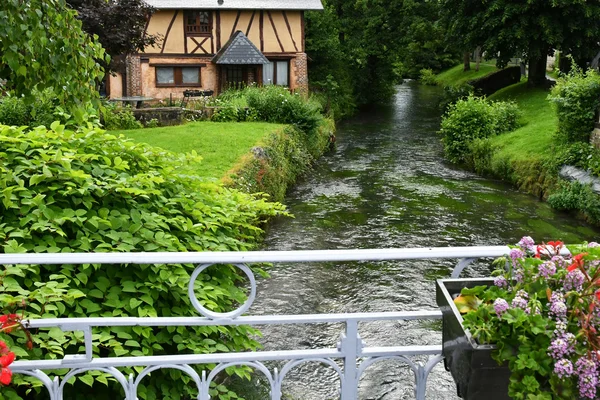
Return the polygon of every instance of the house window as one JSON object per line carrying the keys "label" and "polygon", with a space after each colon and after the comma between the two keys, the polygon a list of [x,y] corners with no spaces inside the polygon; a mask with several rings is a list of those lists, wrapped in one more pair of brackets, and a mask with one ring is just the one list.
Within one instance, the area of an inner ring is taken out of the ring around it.
{"label": "house window", "polygon": [[187,35],[204,36],[210,36],[212,32],[212,16],[211,12],[205,11],[185,11],[185,32]]}
{"label": "house window", "polygon": [[267,64],[263,65],[263,84],[266,85],[272,85],[272,84],[284,86],[289,86],[289,60],[283,60],[281,61],[272,61]]}
{"label": "house window", "polygon": [[168,87],[181,86],[186,87],[201,86],[201,81],[200,66],[156,66],[156,87]]}

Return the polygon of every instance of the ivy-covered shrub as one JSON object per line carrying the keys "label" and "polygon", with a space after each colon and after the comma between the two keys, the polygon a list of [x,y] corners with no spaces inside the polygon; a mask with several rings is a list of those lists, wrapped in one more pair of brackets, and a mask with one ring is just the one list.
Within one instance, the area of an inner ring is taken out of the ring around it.
{"label": "ivy-covered shrub", "polygon": [[433,86],[437,85],[437,81],[436,74],[432,71],[434,70],[427,68],[425,68],[420,70],[419,75],[419,80],[422,84],[427,85]]}
{"label": "ivy-covered shrub", "polygon": [[[258,227],[265,218],[284,213],[282,205],[204,181],[197,177],[177,173],[199,161],[193,155],[181,156],[94,130],[69,131],[55,122],[49,130],[39,127],[25,133],[25,128],[0,126],[0,252],[7,253],[202,251],[238,251],[252,249],[263,232]],[[197,316],[188,299],[187,288],[194,265],[132,265],[38,265],[5,267],[0,285],[0,302],[4,308],[26,301],[25,318],[49,317]],[[140,327],[124,328],[94,329],[94,355],[103,357],[243,351],[257,348],[257,343],[248,336],[256,332],[248,327]],[[229,311],[246,298],[238,271],[233,266],[210,267],[200,277],[196,290],[197,297],[208,308],[217,311]],[[19,359],[34,358],[58,358],[80,352],[81,334],[54,330],[34,332],[35,345],[31,351],[26,350],[24,342],[8,343]],[[139,394],[140,399],[172,399],[191,398],[196,395],[188,376],[172,369],[145,380]],[[70,393],[78,393],[77,398],[100,399],[123,397],[105,375],[96,372],[97,383],[90,389],[90,376],[80,375]],[[2,388],[2,394],[10,398],[37,398],[42,391],[39,381],[15,376],[16,388]],[[238,368],[237,373],[243,376],[248,372]],[[30,395],[23,394],[33,387]],[[211,395],[217,397],[217,388]]]}
{"label": "ivy-covered shrub", "polygon": [[555,106],[558,118],[558,127],[557,136],[560,142],[564,143],[587,142],[594,127],[594,118],[600,106],[600,74],[592,70],[590,70],[584,73],[580,70],[574,69],[570,74],[562,76],[558,79],[556,84],[552,89],[551,94],[549,98]]}
{"label": "ivy-covered shrub", "polygon": [[549,196],[548,201],[552,207],[559,210],[572,211],[577,211],[582,213],[586,219],[595,224],[600,223],[600,196],[594,192],[589,185],[585,185],[575,181],[563,185],[558,191]]}
{"label": "ivy-covered shrub", "polygon": [[482,139],[511,130],[516,129],[519,113],[517,104],[509,102],[490,102],[483,98],[470,95],[466,98],[458,101],[449,107],[448,111],[443,118],[440,131],[446,155],[452,162],[461,163],[466,162],[470,143],[476,139]]}
{"label": "ivy-covered shrub", "polygon": [[143,124],[136,119],[130,106],[123,106],[113,102],[108,102],[104,105],[104,109],[102,113],[104,127],[108,130],[121,130],[138,129],[143,128]]}

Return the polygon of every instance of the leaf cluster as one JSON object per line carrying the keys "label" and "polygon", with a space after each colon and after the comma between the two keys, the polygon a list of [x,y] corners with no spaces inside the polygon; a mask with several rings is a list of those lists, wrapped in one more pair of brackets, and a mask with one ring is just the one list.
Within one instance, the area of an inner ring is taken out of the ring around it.
{"label": "leaf cluster", "polygon": [[[261,198],[205,182],[193,175],[185,175],[179,171],[199,162],[195,154],[180,156],[90,129],[74,132],[55,122],[49,130],[39,126],[26,133],[24,128],[0,126],[0,252],[11,253],[202,251],[249,250],[256,244],[263,231],[258,227],[267,217],[284,213],[283,205],[268,202]],[[0,303],[5,307],[26,300],[26,318],[70,317],[171,316],[195,316],[187,294],[187,287],[194,265],[131,265],[23,265],[7,267],[0,285]],[[99,328],[93,333],[94,355],[103,357],[240,351],[254,349],[259,345],[250,336],[258,332],[247,327],[162,327]],[[200,275],[195,293],[203,305],[215,311],[230,311],[246,299],[240,275],[234,266],[210,267]],[[54,330],[33,332],[36,347],[30,352],[19,351],[19,358],[56,358],[81,352],[82,334]],[[171,374],[153,376],[140,392],[140,398],[178,399],[183,394],[190,394],[189,377],[176,378]],[[80,385],[76,388],[83,397],[100,398],[115,395],[95,386],[93,392]],[[20,395],[34,384],[21,381]],[[91,385],[91,379],[84,375],[78,382]],[[96,376],[97,381],[104,383],[111,378]],[[246,376],[247,371],[238,369],[236,373]]]}
{"label": "leaf cluster", "polygon": [[459,100],[455,103],[450,105],[447,112],[443,118],[440,131],[446,155],[454,163],[464,163],[468,158],[470,144],[477,139],[483,139],[516,129],[518,125],[518,119],[520,115],[517,105],[512,102],[491,102],[483,98],[471,94],[467,97]]}
{"label": "leaf cluster", "polygon": [[571,73],[560,77],[552,89],[549,99],[553,104],[558,117],[558,129],[556,136],[558,142],[564,144],[580,142],[589,142],[589,138],[594,126],[595,118],[597,111],[600,106],[600,74],[593,70],[589,70],[584,73],[580,70],[574,69]]}
{"label": "leaf cluster", "polygon": [[56,98],[62,106],[73,109],[97,99],[96,83],[105,75],[101,64],[108,60],[104,50],[97,40],[82,31],[81,23],[76,17],[76,12],[68,7],[65,0],[5,0],[0,3],[0,44],[0,80],[6,80],[6,89],[18,96],[23,96],[28,102],[33,102],[36,94],[50,88],[54,90]]}

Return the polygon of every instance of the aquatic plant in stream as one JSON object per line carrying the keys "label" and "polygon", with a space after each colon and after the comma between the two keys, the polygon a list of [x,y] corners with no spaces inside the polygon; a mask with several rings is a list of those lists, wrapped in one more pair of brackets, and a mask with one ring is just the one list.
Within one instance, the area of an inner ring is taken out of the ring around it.
{"label": "aquatic plant in stream", "polygon": [[470,289],[464,289],[455,301],[464,315],[464,325],[480,343],[497,345],[492,357],[499,363],[508,363],[511,373],[508,395],[516,399],[598,399],[600,370],[600,270],[600,245],[593,243],[569,247],[567,252],[562,242],[550,242],[536,246],[531,237],[525,237],[511,250],[510,254],[495,261],[494,284],[488,287],[480,286]]}

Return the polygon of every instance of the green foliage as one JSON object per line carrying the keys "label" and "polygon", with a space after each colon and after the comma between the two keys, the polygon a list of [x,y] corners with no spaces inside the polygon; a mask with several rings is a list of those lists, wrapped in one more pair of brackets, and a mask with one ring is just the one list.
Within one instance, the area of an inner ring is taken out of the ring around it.
{"label": "green foliage", "polygon": [[[596,349],[600,339],[597,334],[595,314],[600,302],[596,294],[597,288],[596,281],[600,276],[597,262],[600,253],[594,245],[569,249],[575,257],[567,260],[560,256],[562,242],[551,242],[536,246],[531,238],[525,236],[520,243],[521,248],[512,250],[510,254],[497,260],[494,285],[465,289],[460,293],[464,296],[474,296],[482,303],[473,311],[468,312],[463,317],[463,325],[478,343],[495,345],[492,355],[499,365],[507,363],[511,373],[508,394],[512,399],[570,399],[596,396],[585,396],[583,387],[577,388],[578,379],[591,372],[585,368],[577,368],[578,361],[594,361]],[[558,363],[572,366],[572,372],[562,377],[556,372]],[[577,274],[581,275],[581,284],[571,283]]]}
{"label": "green foliage", "polygon": [[559,122],[557,136],[560,142],[564,143],[585,142],[589,141],[590,134],[594,127],[595,116],[600,105],[600,74],[592,70],[590,70],[584,73],[576,69],[569,74],[558,79],[556,85],[552,88],[550,100],[554,103]]}
{"label": "green foliage", "polygon": [[[444,13],[444,20],[448,28],[446,37],[448,45],[461,47],[465,51],[471,52],[480,45],[489,54],[498,54],[498,63],[500,67],[505,66],[511,58],[520,55],[525,55],[529,62],[529,73],[528,78],[531,84],[538,85],[545,83],[546,58],[551,48],[580,55],[586,55],[596,46],[597,38],[600,34],[600,25],[596,23],[600,17],[600,4],[596,2],[582,2],[578,0],[568,0],[557,2],[551,2],[544,0],[534,0],[525,2],[520,0],[493,0],[485,2],[470,0],[443,0],[440,5]],[[593,55],[586,59],[591,60]]]}
{"label": "green foliage", "polygon": [[123,106],[110,102],[105,104],[102,114],[105,129],[110,130],[121,130],[138,129],[143,127],[142,123],[137,120],[134,115],[130,106]]}
{"label": "green foliage", "polygon": [[314,134],[308,135],[294,127],[286,127],[270,134],[256,147],[252,149],[252,154],[247,155],[230,173],[225,180],[226,184],[251,193],[262,192],[269,194],[275,201],[282,201],[289,187],[296,180],[298,176],[305,172],[316,159],[327,149],[335,126],[331,120],[323,120]]}
{"label": "green foliage", "polygon": [[452,162],[461,163],[466,161],[471,141],[490,137],[516,128],[519,113],[516,104],[508,102],[490,102],[485,99],[471,95],[450,106],[442,121],[440,133],[443,141],[446,155]]}
{"label": "green foliage", "polygon": [[238,91],[229,90],[223,93],[217,100],[218,109],[211,119],[216,122],[227,122],[262,121],[274,123],[290,124],[308,134],[315,132],[323,118],[321,114],[322,109],[320,103],[314,99],[307,99],[298,94],[292,94],[284,87],[271,85],[262,87],[250,86]]}
{"label": "green foliage", "polygon": [[557,171],[564,165],[576,166],[587,171],[596,176],[600,176],[600,150],[591,144],[589,143],[579,142],[568,145],[560,146],[555,158],[552,160],[554,161],[553,165]]}
{"label": "green foliage", "polygon": [[419,79],[422,84],[434,86],[438,84],[437,79],[432,69],[428,68],[425,68],[420,70]]}
{"label": "green foliage", "polygon": [[582,213],[588,221],[596,224],[600,223],[600,196],[594,192],[589,185],[585,185],[575,181],[564,185],[557,191],[548,197],[548,202],[553,208],[566,211],[577,211]]}
{"label": "green foliage", "polygon": [[455,103],[459,100],[464,99],[474,94],[474,87],[467,83],[461,83],[463,84],[447,85],[444,86],[444,93],[440,102],[440,107],[443,111],[447,111],[447,110],[450,105]]}
{"label": "green foliage", "polygon": [[77,107],[84,105],[98,97],[95,87],[104,74],[100,63],[106,59],[104,51],[98,42],[83,32],[75,11],[70,9],[63,0],[5,0],[0,3],[0,18],[3,22],[0,26],[0,80],[6,80],[6,89],[18,96],[24,96],[26,101],[33,102],[36,94],[48,88],[53,89],[57,100],[63,107],[67,107],[76,119],[83,115],[74,111]]}
{"label": "green foliage", "polygon": [[[177,172],[197,163],[195,155],[181,156],[89,129],[73,132],[54,122],[50,130],[39,127],[26,133],[24,128],[0,127],[0,252],[9,253],[200,251],[238,251],[252,249],[263,232],[257,227],[267,217],[284,213],[282,205],[206,182],[196,176]],[[0,296],[2,304],[19,304],[22,299],[26,300],[26,318],[104,316],[195,316],[187,295],[187,287],[194,265],[133,265],[54,265],[12,266],[5,269]],[[255,349],[258,343],[248,337],[257,331],[246,327],[214,328],[207,327],[104,328],[94,331],[94,355],[107,356],[206,353]],[[239,273],[232,265],[208,268],[201,276],[195,293],[206,307],[217,311],[229,310],[246,299]],[[35,346],[29,355],[38,358],[59,358],[66,354],[80,352],[81,334],[39,330],[34,336]],[[140,393],[142,399],[176,399],[192,395],[189,377],[174,379],[168,374],[155,374]],[[84,384],[87,377],[77,379],[76,389],[81,397],[104,399],[120,395],[98,385],[92,390]],[[24,359],[28,357],[22,348],[18,355]],[[23,385],[16,390],[26,390],[29,386]]]}
{"label": "green foliage", "polygon": [[32,102],[27,102],[23,97],[7,96],[0,99],[0,124],[19,126],[44,126],[48,127],[56,120],[63,122],[67,122],[65,116],[60,112],[60,108],[56,103],[54,94],[52,90],[47,90],[42,93],[35,92],[37,98]]}
{"label": "green foliage", "polygon": [[298,94],[291,94],[286,88],[275,86],[267,86],[263,88],[250,87],[245,90],[248,106],[256,111],[259,120],[274,123],[279,123],[290,124],[302,131],[309,134],[314,133],[322,120],[321,107],[319,103],[313,100],[307,100]]}

